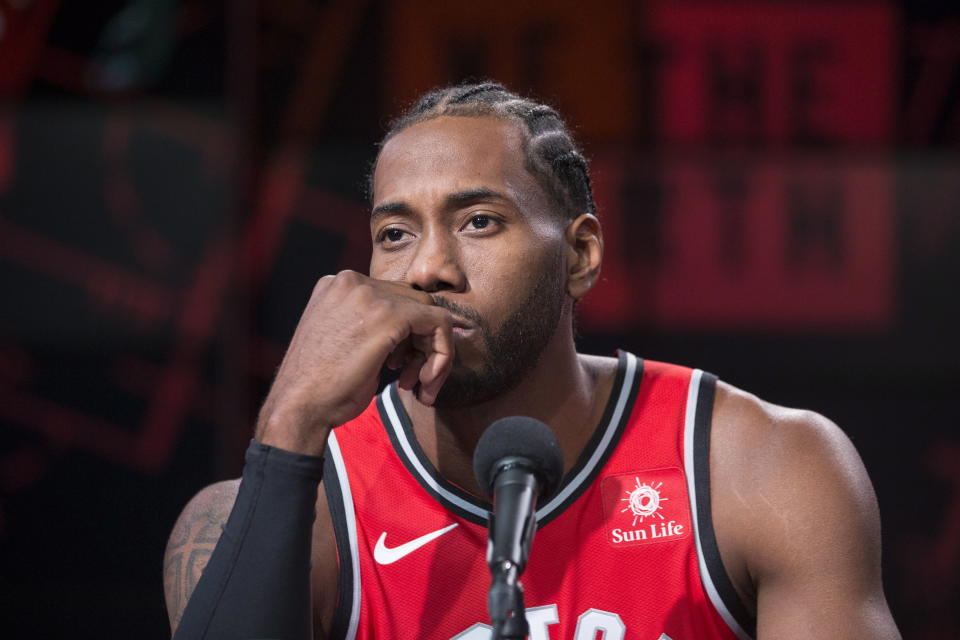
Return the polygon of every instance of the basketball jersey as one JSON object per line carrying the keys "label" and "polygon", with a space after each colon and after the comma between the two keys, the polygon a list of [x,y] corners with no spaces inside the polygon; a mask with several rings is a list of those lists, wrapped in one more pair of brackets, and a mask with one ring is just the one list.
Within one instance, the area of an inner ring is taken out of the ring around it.
{"label": "basketball jersey", "polygon": [[[710,424],[716,378],[704,372],[641,359],[620,351],[618,370],[604,415],[574,467],[565,475],[555,495],[537,508],[537,530],[522,581],[531,640],[623,640],[691,640],[751,638],[754,626],[723,569],[711,524],[708,463]],[[486,558],[490,505],[443,479],[417,443],[394,384],[389,386],[355,420],[333,430],[328,442],[324,482],[336,534],[339,563],[339,598],[333,626],[333,638],[386,638],[482,640],[493,637],[486,606],[490,579]]]}

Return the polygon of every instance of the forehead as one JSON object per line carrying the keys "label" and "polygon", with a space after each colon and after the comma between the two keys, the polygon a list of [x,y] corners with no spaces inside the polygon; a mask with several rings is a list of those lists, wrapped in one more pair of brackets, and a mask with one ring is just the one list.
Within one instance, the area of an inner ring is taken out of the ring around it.
{"label": "forehead", "polygon": [[480,188],[489,188],[506,194],[519,204],[533,205],[540,197],[539,185],[525,167],[522,135],[515,123],[490,117],[466,117],[442,116],[407,127],[385,143],[378,158],[373,177],[373,205],[389,201],[408,199]]}

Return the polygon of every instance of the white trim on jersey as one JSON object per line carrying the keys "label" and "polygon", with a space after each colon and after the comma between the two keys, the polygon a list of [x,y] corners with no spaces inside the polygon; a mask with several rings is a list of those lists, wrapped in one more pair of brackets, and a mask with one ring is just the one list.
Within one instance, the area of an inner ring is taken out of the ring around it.
{"label": "white trim on jersey", "polygon": [[347,532],[350,551],[353,576],[353,587],[351,613],[347,630],[345,636],[345,640],[354,640],[358,628],[361,600],[361,581],[358,546],[356,519],[350,486],[341,451],[334,431],[330,432],[327,442],[327,448],[334,463],[342,495]]}
{"label": "white trim on jersey", "polygon": [[563,504],[568,497],[576,491],[584,480],[592,476],[596,466],[607,450],[621,420],[624,409],[629,399],[637,369],[637,358],[631,353],[625,352],[626,362],[624,377],[612,416],[604,428],[604,432],[599,444],[594,450],[590,458],[574,479],[565,486],[563,490],[556,495],[545,505],[536,512],[538,520],[543,519],[559,506]]}
{"label": "white trim on jersey", "polygon": [[685,413],[684,436],[684,462],[690,506],[692,513],[695,540],[699,566],[703,585],[707,594],[715,608],[731,630],[742,640],[752,640],[751,636],[741,627],[724,603],[711,577],[704,555],[700,538],[700,525],[698,520],[697,497],[695,479],[694,449],[697,407],[703,370],[695,369],[690,377]]}
{"label": "white trim on jersey", "polygon": [[[607,424],[603,426],[603,434],[599,443],[586,463],[575,477],[555,496],[536,512],[537,519],[542,520],[563,504],[579,488],[581,484],[593,474],[597,465],[607,451],[620,423],[629,400],[637,370],[637,357],[630,353],[625,353],[626,359],[624,377],[618,393],[614,410]],[[485,520],[489,517],[488,511],[457,496],[437,482],[423,465],[415,453],[404,429],[388,386],[380,395],[393,431],[408,461],[418,473],[420,479],[444,499],[456,506]]]}
{"label": "white trim on jersey", "polygon": [[389,386],[387,386],[381,394],[382,401],[390,420],[390,425],[409,463],[413,465],[422,480],[445,499],[460,508],[481,518],[485,519],[489,516],[487,510],[466,501],[444,488],[428,473],[415,453],[404,429],[392,399]]}

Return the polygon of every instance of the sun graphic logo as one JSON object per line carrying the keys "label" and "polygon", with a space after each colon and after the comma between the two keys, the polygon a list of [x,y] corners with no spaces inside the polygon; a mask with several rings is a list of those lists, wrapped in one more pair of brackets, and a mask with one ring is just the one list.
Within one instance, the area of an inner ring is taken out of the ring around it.
{"label": "sun graphic logo", "polygon": [[601,497],[606,526],[607,540],[612,547],[619,548],[680,540],[689,536],[692,528],[686,481],[682,470],[676,467],[667,467],[622,473],[603,477],[601,481]]}
{"label": "sun graphic logo", "polygon": [[632,526],[636,526],[637,522],[643,523],[647,517],[656,516],[662,520],[663,516],[659,511],[663,508],[661,503],[670,500],[661,496],[659,490],[663,483],[659,482],[655,485],[643,483],[635,476],[635,488],[624,492],[629,496],[620,500],[629,503],[620,512],[632,511],[634,517]]}

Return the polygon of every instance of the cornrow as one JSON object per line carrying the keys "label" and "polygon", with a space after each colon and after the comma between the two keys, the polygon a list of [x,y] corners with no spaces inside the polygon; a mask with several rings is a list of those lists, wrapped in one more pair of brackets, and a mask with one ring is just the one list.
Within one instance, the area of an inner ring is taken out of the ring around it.
{"label": "cornrow", "polygon": [[[424,95],[408,110],[391,123],[389,130],[381,142],[380,147],[401,131],[415,124],[443,116],[489,117],[516,122],[523,133],[523,145],[526,167],[536,179],[556,206],[563,219],[570,220],[585,212],[593,214],[596,210],[587,160],[578,149],[568,128],[557,112],[549,106],[522,97],[493,82],[483,82],[476,84],[462,84],[432,91]],[[372,175],[368,188],[372,195]]]}
{"label": "cornrow", "polygon": [[460,86],[461,92],[451,99],[450,102],[457,104],[463,104],[469,97],[479,94],[491,91],[501,91],[503,88],[493,83],[480,83],[482,84],[474,85]]}

